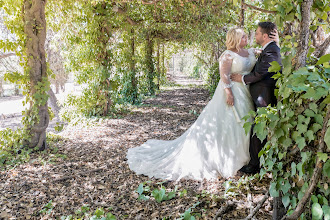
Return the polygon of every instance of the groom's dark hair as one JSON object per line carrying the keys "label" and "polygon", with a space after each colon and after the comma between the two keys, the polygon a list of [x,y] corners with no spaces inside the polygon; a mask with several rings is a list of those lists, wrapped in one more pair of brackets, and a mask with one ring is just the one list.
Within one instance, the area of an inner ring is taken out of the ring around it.
{"label": "groom's dark hair", "polygon": [[277,29],[276,25],[274,23],[270,22],[259,22],[258,25],[261,29],[261,31],[264,35],[265,34],[271,35],[271,32]]}

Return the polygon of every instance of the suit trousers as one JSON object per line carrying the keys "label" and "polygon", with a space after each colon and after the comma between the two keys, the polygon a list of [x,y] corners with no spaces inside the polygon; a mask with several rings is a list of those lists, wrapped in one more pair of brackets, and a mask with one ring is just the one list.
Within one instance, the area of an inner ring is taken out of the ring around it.
{"label": "suit trousers", "polygon": [[[277,101],[275,96],[274,94],[275,86],[270,86],[264,85],[260,86],[255,85],[251,85],[250,90],[254,103],[256,109],[260,107],[266,107],[270,104],[275,105]],[[267,136],[264,141],[260,141],[256,135],[253,135],[253,132],[254,124],[251,129],[250,145],[249,150],[251,159],[249,163],[251,166],[260,168],[259,167],[260,165],[260,161],[258,155],[262,148],[263,148],[267,141]]]}

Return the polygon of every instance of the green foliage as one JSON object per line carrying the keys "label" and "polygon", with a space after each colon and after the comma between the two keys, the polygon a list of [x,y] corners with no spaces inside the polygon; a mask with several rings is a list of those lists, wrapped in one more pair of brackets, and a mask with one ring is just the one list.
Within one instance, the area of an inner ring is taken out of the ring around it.
{"label": "green foliage", "polygon": [[42,210],[39,211],[39,214],[50,214],[53,210],[54,207],[52,203],[52,201],[51,199],[48,203],[43,206]]}
{"label": "green foliage", "polygon": [[[29,162],[31,158],[30,156],[31,152],[38,150],[36,149],[28,149],[24,148],[24,137],[28,138],[24,129],[20,128],[13,130],[8,128],[0,131],[0,169],[9,169],[23,163]],[[57,149],[56,144],[62,141],[62,137],[49,133],[47,136],[47,140],[48,150],[38,153],[39,159],[34,159],[43,164],[47,164],[52,163],[60,158],[65,159],[67,155],[59,154]]]}
{"label": "green foliage", "polygon": [[162,187],[159,189],[155,189],[152,191],[152,195],[158,203],[159,202],[169,200],[170,200],[176,196],[176,189],[173,190],[175,191],[171,191],[167,193],[166,194],[166,190],[164,186],[160,186]]}
{"label": "green foliage", "polygon": [[[76,79],[79,84],[86,85],[82,95],[68,98],[68,105],[77,109],[77,114],[90,117],[91,116],[108,115],[112,101],[112,90],[116,90],[116,82],[112,78],[113,54],[110,48],[110,40],[112,33],[108,27],[112,25],[113,19],[112,20],[113,12],[111,9],[111,5],[105,2],[82,2],[76,3],[68,1],[67,3],[58,2],[58,4],[65,4],[67,7],[57,14],[56,19],[63,20],[60,25],[74,25],[74,29],[68,28],[73,32],[69,32],[64,36],[66,41],[64,49],[66,58],[68,58],[67,69],[72,72],[76,72]],[[58,28],[59,23],[52,23],[53,28]],[[56,11],[56,5],[49,5]]]}
{"label": "green foliage", "polygon": [[[26,33],[29,31],[24,30],[26,22],[23,22],[24,20],[25,13],[22,9],[23,1],[6,0],[2,2],[1,8],[1,12],[4,17],[4,22],[7,27],[15,37],[13,38],[0,41],[0,49],[4,51],[14,51],[20,58],[20,63],[23,68],[23,72],[5,73],[5,80],[19,85],[19,87],[23,89],[23,93],[26,97],[24,104],[29,103],[31,109],[23,112],[23,118],[22,123],[25,128],[14,131],[7,131],[2,138],[2,147],[1,151],[11,152],[8,157],[7,162],[13,158],[11,157],[16,155],[15,151],[20,152],[23,147],[33,147],[28,144],[32,137],[37,134],[32,130],[39,122],[40,107],[45,106],[48,99],[47,91],[50,89],[50,84],[46,75],[34,76],[35,72],[30,69],[34,68],[31,64],[31,56],[28,56],[27,45],[26,41],[32,39],[27,39]],[[8,141],[8,140],[13,138],[14,134],[19,134],[22,136],[16,138],[16,142],[20,145],[19,149]],[[40,22],[32,24],[33,29],[39,28]],[[50,120],[52,119],[52,114],[49,112],[47,113],[51,115]],[[18,158],[22,158],[22,156],[18,156]],[[25,155],[25,151],[23,155]]]}
{"label": "green foliage", "polygon": [[62,220],[77,220],[81,219],[98,220],[115,220],[117,219],[111,212],[107,212],[111,210],[112,209],[104,210],[103,208],[99,208],[92,212],[90,212],[90,209],[88,205],[85,205],[75,212],[75,215],[62,216],[61,219]]}
{"label": "green foliage", "polygon": [[145,183],[141,183],[138,187],[136,191],[139,195],[138,199],[140,200],[144,200],[145,201],[149,199],[151,197],[147,195],[150,194],[150,186],[143,186],[148,182],[143,182]]}
{"label": "green foliage", "polygon": [[138,91],[137,87],[134,87],[132,82],[131,80],[133,76],[134,78],[136,73],[133,71],[128,71],[128,73],[126,74],[124,74],[124,76],[122,80],[122,89],[120,93],[121,94],[123,95],[123,100],[130,103],[135,104],[135,103],[140,101],[138,97]]}
{"label": "green foliage", "polygon": [[194,204],[189,208],[182,214],[181,214],[180,218],[176,219],[179,220],[194,220],[196,219],[195,216],[198,216],[198,213],[193,213],[193,210],[201,203],[199,202],[198,202]]}
{"label": "green foliage", "polygon": [[219,62],[215,62],[209,70],[208,72],[207,85],[209,91],[211,95],[213,95],[217,87],[220,80],[219,66]]}
{"label": "green foliage", "polygon": [[28,161],[30,159],[29,154],[31,151],[31,149],[28,150],[24,149],[23,145],[24,137],[28,138],[28,136],[24,130],[20,128],[14,131],[14,130],[7,128],[8,129],[0,130],[0,168],[12,167],[20,163]]}
{"label": "green foliage", "polygon": [[[277,196],[281,193],[284,206],[288,208],[289,213],[296,208],[296,205],[300,200],[309,184],[317,159],[324,161],[323,174],[316,190],[317,196],[323,201],[327,201],[330,191],[326,183],[329,182],[328,170],[330,158],[326,152],[317,152],[319,146],[320,132],[324,122],[325,113],[329,107],[327,99],[330,95],[330,84],[329,71],[327,67],[321,65],[304,67],[292,72],[292,74],[278,75],[278,81],[277,83],[280,87],[278,91],[278,96],[280,100],[276,107],[259,108],[256,114],[254,131],[261,140],[265,139],[268,136],[266,145],[259,154],[261,163],[263,167],[261,173],[271,172],[273,177],[270,189],[271,196]],[[322,219],[323,213],[323,206],[326,211],[328,204],[324,203],[314,202],[310,208],[313,219]],[[296,155],[290,156],[289,152],[294,150],[299,149]],[[315,198],[315,194],[311,199]]]}
{"label": "green foliage", "polygon": [[202,65],[202,64],[198,62],[194,67],[192,73],[191,72],[190,76],[196,79],[199,79],[201,77],[201,73],[200,73]]}
{"label": "green foliage", "polygon": [[152,190],[150,186],[146,185],[147,183],[151,183],[150,181],[146,181],[148,182],[141,183],[138,187],[136,191],[139,195],[138,200],[142,200],[146,201],[146,200],[150,199],[151,196],[155,198],[155,200],[159,203],[163,201],[165,201],[173,199],[176,195],[177,191],[177,187],[172,191],[166,192],[166,188],[165,187],[161,185],[160,188],[157,188]]}

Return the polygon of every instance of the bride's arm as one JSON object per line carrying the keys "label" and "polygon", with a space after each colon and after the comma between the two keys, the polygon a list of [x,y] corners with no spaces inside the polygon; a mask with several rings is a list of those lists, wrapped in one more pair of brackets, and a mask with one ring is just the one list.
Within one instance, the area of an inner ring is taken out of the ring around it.
{"label": "bride's arm", "polygon": [[232,57],[228,54],[226,54],[220,58],[219,63],[220,80],[222,80],[224,84],[226,96],[227,100],[226,99],[227,104],[233,106],[234,104],[234,97],[231,88],[233,84],[232,83],[230,77],[232,62]]}

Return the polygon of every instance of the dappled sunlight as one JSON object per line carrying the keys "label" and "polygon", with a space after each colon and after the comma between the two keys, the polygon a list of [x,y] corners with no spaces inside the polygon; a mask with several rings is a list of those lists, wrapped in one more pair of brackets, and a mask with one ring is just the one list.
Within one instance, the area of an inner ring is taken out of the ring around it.
{"label": "dappled sunlight", "polygon": [[[39,155],[32,155],[33,162],[22,165],[10,170],[0,172],[1,177],[4,181],[0,185],[4,190],[7,201],[15,207],[19,206],[14,196],[18,188],[21,201],[30,201],[22,205],[30,208],[19,209],[23,213],[38,213],[46,203],[52,200],[56,210],[62,210],[61,213],[72,213],[84,204],[90,204],[91,208],[104,207],[114,207],[116,212],[131,215],[138,213],[150,213],[150,210],[156,210],[173,215],[173,208],[168,208],[168,203],[159,204],[154,201],[148,202],[149,209],[145,207],[145,202],[137,200],[138,195],[135,191],[141,182],[150,181],[159,186],[155,183],[164,181],[163,180],[137,175],[130,170],[125,159],[127,149],[136,147],[151,139],[162,139],[164,144],[174,141],[188,130],[197,119],[198,114],[189,113],[189,105],[174,108],[166,106],[165,102],[160,106],[138,106],[137,110],[120,119],[106,119],[95,122],[93,126],[68,128],[60,133],[64,140],[55,144],[59,149],[58,154],[66,156],[55,156],[54,160],[40,161]],[[194,194],[181,197],[177,196],[172,202],[180,213],[193,204],[196,193],[214,193],[220,196],[224,190],[223,183],[225,179],[220,177],[219,179],[198,181],[184,178],[177,182],[170,181],[162,184],[172,190],[178,185],[178,192],[185,189]],[[210,140],[219,133],[215,128],[217,121],[213,116],[209,123],[204,122],[198,128],[198,135],[207,134],[207,139],[203,140],[206,144],[210,144]],[[162,156],[152,155],[156,160],[160,161],[159,166],[165,169],[172,169],[174,165],[180,167],[180,163],[164,163]],[[181,154],[187,164],[184,168],[188,172],[191,167],[196,169],[201,165],[207,168],[206,164],[196,163],[196,160],[189,160]],[[164,154],[174,157],[180,154],[174,146],[161,149]],[[217,153],[210,145],[205,152],[206,157],[215,157]],[[186,148],[190,158],[197,158],[202,156]],[[207,103],[207,94],[199,96],[201,105]],[[191,103],[194,96],[188,93],[185,99]],[[146,147],[152,152],[154,146],[151,141]],[[167,178],[171,179],[176,173],[167,173]],[[202,107],[196,106],[197,113],[202,112]],[[195,140],[191,139],[186,145],[194,144]],[[126,213],[127,207],[135,207],[134,211],[130,209]],[[206,131],[203,126],[213,128]],[[224,129],[227,137],[228,129]],[[202,197],[199,201],[205,201]],[[236,180],[240,177],[235,175]],[[173,103],[167,106],[174,106]]]}
{"label": "dappled sunlight", "polygon": [[[208,179],[215,179],[219,177],[229,177],[235,175],[238,170],[249,162],[249,154],[248,150],[249,144],[249,135],[246,135],[243,126],[243,122],[238,121],[239,117],[246,115],[253,107],[252,103],[248,101],[249,97],[249,93],[245,86],[235,86],[235,95],[238,101],[235,104],[236,112],[230,107],[225,104],[225,96],[221,89],[216,92],[211,100],[203,110],[195,122],[182,135],[175,139],[170,141],[154,140],[149,140],[141,146],[135,148],[129,149],[127,157],[130,168],[138,174],[143,174],[152,177],[174,180],[178,180],[182,178],[188,178],[201,180],[205,178]],[[182,100],[175,100],[179,106]],[[168,109],[165,113],[169,115]]]}

